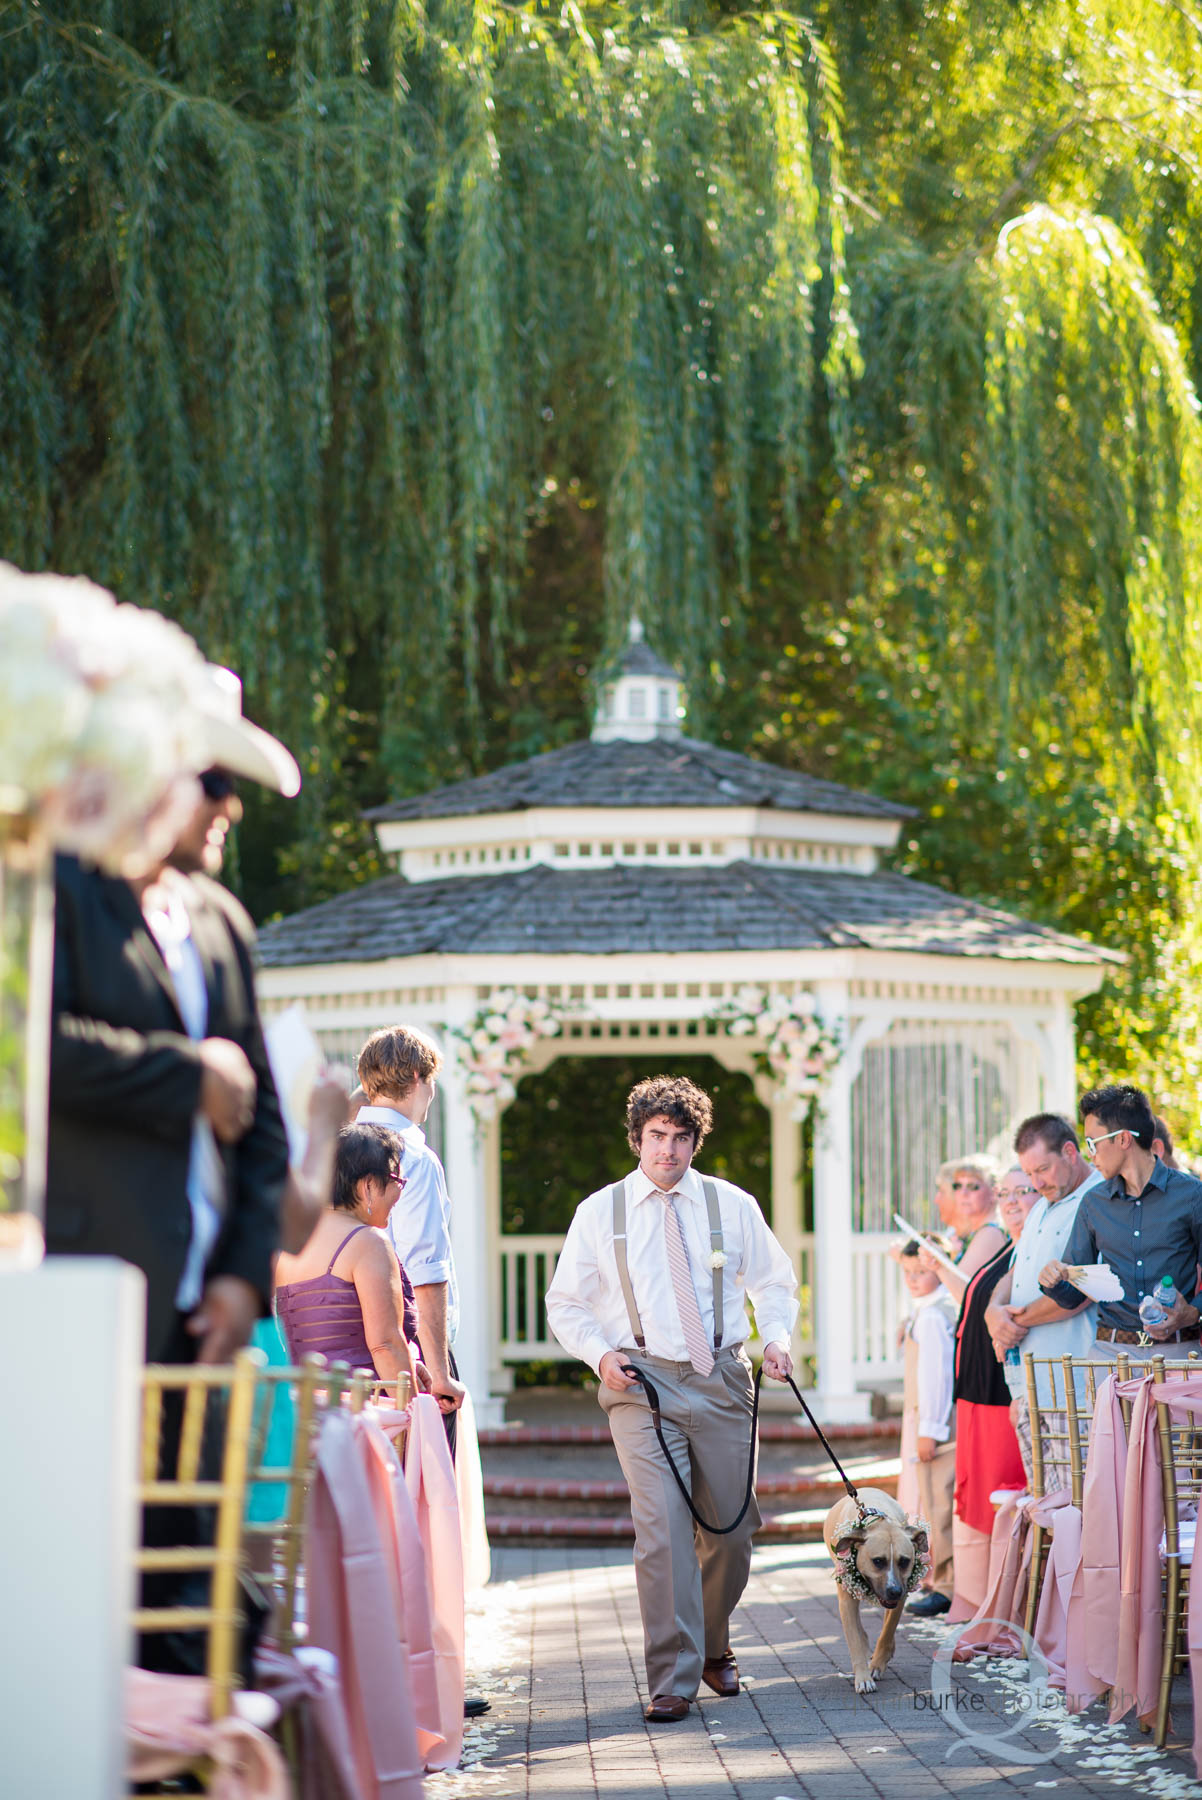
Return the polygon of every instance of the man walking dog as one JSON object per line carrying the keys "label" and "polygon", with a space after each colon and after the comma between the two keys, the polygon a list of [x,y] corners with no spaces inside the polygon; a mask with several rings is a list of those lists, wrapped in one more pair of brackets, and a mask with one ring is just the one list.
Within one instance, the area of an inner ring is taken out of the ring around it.
{"label": "man walking dog", "polygon": [[766,1373],[781,1381],[793,1372],[788,1347],[798,1311],[795,1272],[752,1196],[728,1182],[702,1177],[689,1166],[713,1124],[709,1097],[686,1078],[661,1076],[638,1083],[627,1100],[627,1132],[639,1166],[622,1181],[591,1194],[577,1209],[547,1296],[547,1318],[563,1347],[596,1369],[602,1384],[599,1395],[630,1492],[636,1538],[635,1563],[651,1699],[645,1715],[652,1723],[684,1720],[702,1680],[719,1696],[739,1693],[739,1674],[729,1642],[729,1618],[748,1581],[752,1537],[761,1519],[754,1496],[737,1530],[720,1536],[695,1525],[657,1441],[646,1392],[625,1369],[628,1364],[646,1373],[659,1394],[665,1440],[701,1514],[715,1525],[733,1521],[745,1494],[753,1398],[752,1369],[743,1347],[749,1330],[743,1289],[754,1305]]}

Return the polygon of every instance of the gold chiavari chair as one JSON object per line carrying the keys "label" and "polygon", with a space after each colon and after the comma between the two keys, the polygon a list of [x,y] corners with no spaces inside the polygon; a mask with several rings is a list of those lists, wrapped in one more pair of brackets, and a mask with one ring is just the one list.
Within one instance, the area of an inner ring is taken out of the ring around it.
{"label": "gold chiavari chair", "polygon": [[[1167,1739],[1172,1685],[1177,1671],[1188,1664],[1187,1622],[1190,1579],[1194,1550],[1182,1530],[1182,1514],[1192,1510],[1195,1518],[1202,1501],[1202,1419],[1192,1413],[1175,1417],[1167,1401],[1157,1401],[1157,1430],[1164,1513],[1163,1627],[1162,1662],[1154,1742],[1161,1748]],[[1183,1364],[1176,1359],[1167,1365],[1169,1376],[1199,1373],[1199,1362]]]}
{"label": "gold chiavari chair", "polygon": [[[1114,1368],[1110,1363],[1067,1356],[1043,1359],[1029,1354],[1024,1357],[1032,1452],[1032,1496],[1038,1500],[1057,1487],[1069,1490],[1073,1506],[1082,1508],[1086,1458],[1098,1388]],[[1039,1598],[1045,1573],[1051,1533],[1046,1527],[1032,1521],[1029,1572],[1024,1621],[1028,1635],[1033,1634]],[[1040,1400],[1041,1387],[1049,1398]]]}
{"label": "gold chiavari chair", "polygon": [[[410,1378],[402,1376],[399,1382],[380,1382],[372,1370],[351,1370],[347,1364],[326,1365],[324,1357],[316,1355],[305,1358],[300,1367],[275,1367],[265,1370],[260,1378],[263,1395],[255,1416],[249,1448],[249,1474],[252,1485],[262,1483],[279,1490],[274,1519],[248,1519],[244,1528],[251,1563],[259,1577],[270,1582],[274,1594],[270,1638],[282,1652],[291,1652],[297,1637],[297,1595],[302,1573],[306,1501],[314,1470],[317,1432],[326,1409],[345,1401],[351,1411],[358,1414],[377,1393],[402,1394],[399,1406],[407,1405]],[[278,1390],[291,1387],[295,1408],[287,1463],[274,1465],[266,1459],[273,1408]]]}
{"label": "gold chiavari chair", "polygon": [[[1154,1344],[1150,1342],[1148,1348],[1153,1353],[1140,1357],[1131,1357],[1125,1349],[1116,1354],[1114,1371],[1117,1381],[1124,1382],[1153,1376],[1158,1383],[1175,1377],[1182,1378],[1202,1372],[1202,1365],[1197,1352],[1190,1352],[1186,1359],[1166,1358],[1163,1353],[1155,1351]],[[1120,1406],[1125,1434],[1129,1435],[1133,1406],[1133,1400],[1120,1395]]]}
{"label": "gold chiavari chair", "polygon": [[[270,1636],[281,1651],[291,1652],[296,1640],[296,1598],[303,1556],[306,1499],[313,1472],[317,1429],[325,1409],[351,1388],[352,1374],[346,1364],[328,1367],[323,1356],[306,1357],[300,1367],[272,1367],[263,1371],[248,1452],[250,1484],[274,1489],[274,1517],[259,1519],[248,1516],[244,1530],[250,1564],[258,1577],[271,1585],[273,1601]],[[267,1460],[273,1416],[286,1388],[291,1390],[294,1410],[286,1463],[276,1465]]]}
{"label": "gold chiavari chair", "polygon": [[[257,1385],[265,1359],[259,1350],[241,1350],[232,1366],[147,1365],[143,1372],[138,1502],[155,1510],[153,1538],[173,1537],[172,1519],[178,1511],[181,1537],[212,1536],[208,1544],[158,1542],[135,1552],[136,1571],[145,1576],[208,1575],[207,1602],[158,1605],[144,1592],[133,1614],[133,1629],[142,1634],[197,1632],[203,1638],[211,1720],[227,1716],[239,1678],[238,1653],[242,1617],[239,1590],[249,1446]],[[196,1511],[212,1515],[212,1530],[197,1530]],[[203,1763],[194,1772],[204,1780]]]}
{"label": "gold chiavari chair", "polygon": [[[408,1407],[412,1385],[409,1375],[403,1374],[395,1379],[375,1381],[372,1390],[372,1399],[378,1401],[389,1400],[400,1412]],[[403,1468],[408,1437],[407,1427],[392,1439],[392,1446]]]}

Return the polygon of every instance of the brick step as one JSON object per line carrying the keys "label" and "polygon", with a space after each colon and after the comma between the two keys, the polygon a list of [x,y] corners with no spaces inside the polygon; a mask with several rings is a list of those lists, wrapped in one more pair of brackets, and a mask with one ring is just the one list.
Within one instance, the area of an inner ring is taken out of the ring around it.
{"label": "brick step", "polygon": [[[478,1432],[481,1447],[503,1447],[611,1444],[611,1436],[607,1423],[586,1425],[512,1426],[488,1427]],[[899,1443],[899,1428],[896,1420],[885,1419],[853,1424],[824,1426],[825,1436],[833,1443],[861,1442],[876,1445],[884,1442]],[[817,1435],[811,1426],[787,1421],[760,1418],[759,1431],[761,1442],[818,1443]]]}
{"label": "brick step", "polygon": [[[549,1543],[563,1542],[600,1544],[633,1540],[634,1530],[630,1517],[592,1518],[569,1515],[542,1517],[519,1515],[489,1515],[487,1522],[488,1535],[493,1542],[531,1540]],[[756,1535],[756,1541],[809,1543],[821,1541],[827,1507],[766,1515]]]}
{"label": "brick step", "polygon": [[[629,1489],[623,1481],[546,1480],[534,1478],[485,1476],[482,1483],[485,1497],[511,1500],[562,1501],[595,1504],[629,1502]],[[787,1496],[816,1502],[826,1497],[829,1506],[842,1490],[840,1479],[833,1474],[816,1477],[805,1472],[782,1476],[759,1476],[756,1491],[759,1498]],[[896,1473],[860,1470],[857,1481],[895,1494],[898,1478]]]}

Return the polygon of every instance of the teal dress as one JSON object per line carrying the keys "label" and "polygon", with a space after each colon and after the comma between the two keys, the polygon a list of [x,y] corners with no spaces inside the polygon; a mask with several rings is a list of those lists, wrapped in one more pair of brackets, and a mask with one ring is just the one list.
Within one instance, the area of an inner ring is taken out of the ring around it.
{"label": "teal dress", "polygon": [[[266,1467],[287,1468],[291,1459],[295,1420],[295,1405],[290,1386],[286,1382],[273,1383],[268,1394],[260,1396],[258,1404],[272,1409],[263,1443],[263,1462]],[[255,1523],[274,1523],[282,1521],[286,1515],[287,1487],[285,1483],[260,1481],[250,1484],[246,1517]],[[252,1333],[251,1344],[264,1352],[270,1367],[287,1367],[290,1361],[277,1320],[272,1316],[257,1322]]]}

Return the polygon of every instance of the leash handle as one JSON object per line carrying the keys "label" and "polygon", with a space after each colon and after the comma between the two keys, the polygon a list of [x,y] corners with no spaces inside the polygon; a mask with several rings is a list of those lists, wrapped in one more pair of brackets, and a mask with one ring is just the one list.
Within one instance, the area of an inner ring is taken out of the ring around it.
{"label": "leash handle", "polygon": [[[697,1510],[689,1490],[674,1460],[664,1435],[659,1395],[650,1377],[634,1365],[625,1364],[622,1371],[639,1383],[645,1391],[657,1440],[677,1486],[695,1523],[711,1535],[728,1535],[740,1525],[748,1510],[754,1490],[758,1419],[763,1375],[763,1365],[755,1372],[749,1446],[747,1484],[742,1504],[734,1520],[726,1525],[717,1525],[705,1520]],[[842,1481],[846,1491],[862,1513],[864,1509],[857,1490],[844,1471],[827,1439],[792,1377],[787,1375],[786,1380]]]}

